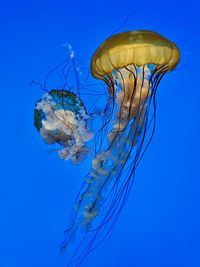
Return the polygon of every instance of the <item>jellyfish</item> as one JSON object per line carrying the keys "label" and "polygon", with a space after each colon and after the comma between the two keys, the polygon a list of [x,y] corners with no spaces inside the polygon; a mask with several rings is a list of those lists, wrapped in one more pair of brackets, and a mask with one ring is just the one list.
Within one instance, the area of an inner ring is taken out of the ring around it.
{"label": "jellyfish", "polygon": [[51,91],[44,94],[40,100],[36,103],[34,113],[34,124],[36,128],[39,132],[46,144],[56,144],[60,146],[57,150],[59,157],[64,160],[70,160],[74,163],[80,163],[83,159],[90,151],[90,150],[86,143],[92,138],[92,134],[89,130],[87,126],[87,122],[88,116],[85,109],[84,105],[80,99],[73,93],[69,91],[65,90],[58,90],[52,89]]}
{"label": "jellyfish", "polygon": [[[91,150],[87,143],[93,138],[93,134],[90,128],[89,123],[91,114],[88,113],[80,95],[80,89],[85,93],[86,82],[88,74],[87,75],[88,70],[85,68],[83,63],[75,57],[75,53],[71,45],[67,43],[63,45],[67,50],[68,54],[68,58],[63,62],[54,67],[51,71],[48,72],[44,80],[43,84],[33,81],[30,83],[33,84],[39,85],[44,92],[40,100],[36,102],[34,110],[34,125],[41,136],[45,143],[52,146],[52,150],[57,152],[60,159],[70,161],[75,164],[81,163],[85,157],[89,155]],[[86,69],[86,75],[80,75]],[[48,90],[49,86],[50,87],[55,89]]]}
{"label": "jellyfish", "polygon": [[136,169],[149,145],[155,131],[156,109],[156,92],[159,84],[163,76],[167,73],[175,69],[180,59],[180,54],[179,50],[175,44],[159,34],[155,32],[146,30],[139,30],[119,33],[110,37],[102,43],[92,56],[90,69],[93,77],[104,82],[107,86],[108,98],[107,106],[102,125],[96,134],[95,154],[89,171],[77,196],[71,221],[65,232],[65,239],[61,246],[61,251],[67,250],[72,243],[78,243],[75,247],[74,252],[69,262],[68,267],[74,264],[80,266],[85,257],[98,246],[107,241],[111,234],[122,210],[127,200],[133,184]]}

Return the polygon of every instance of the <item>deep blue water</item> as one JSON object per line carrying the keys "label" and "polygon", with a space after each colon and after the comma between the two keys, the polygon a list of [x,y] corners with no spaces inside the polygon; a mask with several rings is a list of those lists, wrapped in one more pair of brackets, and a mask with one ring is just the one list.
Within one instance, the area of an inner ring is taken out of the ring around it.
{"label": "deep blue water", "polygon": [[134,186],[127,204],[122,213],[112,237],[104,249],[97,249],[87,260],[84,266],[91,267],[109,266],[144,267],[200,267],[200,209],[200,159],[199,155],[200,145],[200,108],[199,68],[200,57],[199,48],[200,38],[199,31],[200,23],[199,2],[194,0],[188,1],[131,1],[125,0],[120,2],[114,1],[26,1],[2,1],[0,10],[1,30],[1,103],[0,107],[1,131],[0,217],[0,266],[5,267],[61,267],[66,266],[66,257],[59,254],[59,245],[63,238],[63,233],[75,195],[90,165],[90,161],[86,161],[80,166],[76,167],[69,163],[59,160],[55,153],[50,153],[33,126],[33,111],[35,102],[39,99],[42,93],[40,88],[28,85],[31,80],[42,81],[49,69],[66,59],[66,51],[61,44],[69,42],[79,58],[89,66],[91,55],[101,42],[115,31],[130,13],[130,18],[120,30],[147,29],[157,31],[177,44],[181,52],[180,68],[164,77],[159,87],[157,97],[158,102],[157,127],[153,141],[137,171]]}

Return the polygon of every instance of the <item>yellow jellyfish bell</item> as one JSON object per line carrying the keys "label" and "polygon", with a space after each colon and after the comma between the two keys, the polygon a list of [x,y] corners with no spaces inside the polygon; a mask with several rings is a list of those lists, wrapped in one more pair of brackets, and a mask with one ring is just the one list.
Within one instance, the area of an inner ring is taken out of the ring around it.
{"label": "yellow jellyfish bell", "polygon": [[170,69],[174,69],[179,62],[180,58],[180,54],[179,50],[175,44],[156,32],[145,30],[139,30],[133,31],[123,32],[110,37],[96,50],[92,58],[91,65],[91,72],[94,77],[98,79],[102,79],[106,75],[110,74],[114,69],[122,68],[128,65],[133,64],[139,66],[143,66],[147,64],[162,65],[167,65]]}

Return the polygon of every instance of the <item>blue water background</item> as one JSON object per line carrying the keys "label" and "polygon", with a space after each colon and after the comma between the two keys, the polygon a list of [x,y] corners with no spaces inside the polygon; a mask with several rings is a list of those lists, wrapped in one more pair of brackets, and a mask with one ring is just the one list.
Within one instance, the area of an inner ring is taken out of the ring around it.
{"label": "blue water background", "polygon": [[77,56],[89,66],[91,55],[104,39],[108,37],[130,13],[130,18],[120,30],[149,29],[159,32],[176,43],[181,51],[180,69],[165,76],[159,87],[157,97],[158,103],[156,132],[150,147],[137,171],[133,190],[110,241],[104,249],[97,249],[87,260],[84,266],[91,267],[111,266],[122,267],[192,267],[200,266],[200,147],[200,85],[199,81],[200,61],[199,45],[200,41],[200,25],[199,2],[194,0],[188,1],[130,1],[126,0],[120,1],[25,1],[2,1],[0,12],[1,27],[0,58],[1,71],[0,138],[1,147],[0,162],[0,267],[65,267],[66,257],[59,254],[59,247],[75,195],[90,166],[90,161],[85,161],[79,168],[60,160],[55,154],[50,153],[33,126],[33,111],[35,102],[39,99],[42,93],[39,87],[29,87],[29,82],[33,79],[40,82],[51,68],[65,59],[68,54],[61,44],[69,42],[75,51]]}

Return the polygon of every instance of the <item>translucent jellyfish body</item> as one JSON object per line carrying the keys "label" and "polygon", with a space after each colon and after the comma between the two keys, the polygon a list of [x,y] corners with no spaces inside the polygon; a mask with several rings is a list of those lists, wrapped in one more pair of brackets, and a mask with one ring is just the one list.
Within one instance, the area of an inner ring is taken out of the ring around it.
{"label": "translucent jellyfish body", "polygon": [[60,158],[66,160],[70,160],[74,163],[79,163],[83,160],[84,156],[90,152],[89,148],[86,143],[92,138],[92,134],[89,130],[87,124],[88,116],[85,108],[81,100],[73,93],[69,91],[65,90],[51,90],[50,92],[45,93],[41,99],[36,103],[34,113],[34,124],[37,129],[45,142],[45,143],[50,144],[57,144],[58,146],[57,150]]}
{"label": "translucent jellyfish body", "polygon": [[134,180],[135,171],[147,148],[153,136],[155,129],[156,107],[156,92],[159,84],[164,74],[174,69],[180,61],[180,54],[178,49],[175,44],[159,34],[151,31],[143,30],[139,31],[130,31],[114,35],[101,44],[94,54],[91,61],[91,74],[97,79],[104,81],[108,88],[109,97],[108,104],[110,114],[106,114],[106,118],[103,123],[95,139],[99,144],[89,171],[77,199],[74,211],[74,215],[69,227],[66,231],[66,238],[63,243],[61,249],[64,250],[68,248],[75,236],[84,231],[83,237],[78,244],[74,255],[71,259],[69,266],[74,263],[78,267],[86,256],[109,237],[117,220],[118,220],[120,213],[126,202]]}

